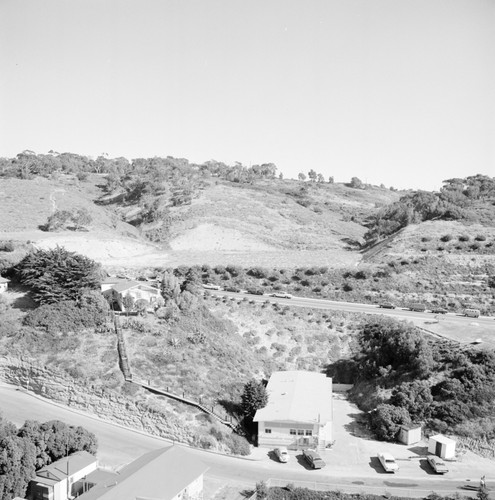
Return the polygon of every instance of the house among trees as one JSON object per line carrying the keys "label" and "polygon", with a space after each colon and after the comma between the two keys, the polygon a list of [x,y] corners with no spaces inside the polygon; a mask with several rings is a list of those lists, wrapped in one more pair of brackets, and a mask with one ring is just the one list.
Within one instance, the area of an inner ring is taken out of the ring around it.
{"label": "house among trees", "polygon": [[48,465],[37,471],[35,479],[30,482],[28,493],[29,500],[66,500],[75,496],[84,489],[84,479],[93,472],[97,470],[97,460],[95,456],[85,451],[78,451],[66,457],[64,457]]}
{"label": "house among trees", "polygon": [[138,281],[110,277],[101,282],[101,289],[102,293],[109,303],[112,310],[129,312],[137,301],[142,300],[147,301],[147,307],[151,307],[158,301],[161,296],[160,289]]}
{"label": "house among trees", "polygon": [[303,371],[280,371],[272,374],[266,388],[268,395],[268,403],[264,408],[257,410],[253,420],[258,423],[258,445],[267,447],[286,446],[293,449],[306,448],[312,448],[323,449],[333,441],[332,423],[333,419],[332,388],[332,379],[320,373]]}
{"label": "house among trees", "polygon": [[203,498],[203,478],[207,467],[184,448],[175,445],[167,448],[163,448],[146,453],[121,469],[118,473],[98,468],[96,457],[84,451],[78,452],[57,461],[39,470],[35,480],[31,482],[28,492],[28,500],[68,500],[76,497],[80,500],[125,500],[148,499],[173,500],[199,500]]}
{"label": "house among trees", "polygon": [[0,293],[7,291],[8,287],[8,283],[11,281],[7,279],[0,276]]}

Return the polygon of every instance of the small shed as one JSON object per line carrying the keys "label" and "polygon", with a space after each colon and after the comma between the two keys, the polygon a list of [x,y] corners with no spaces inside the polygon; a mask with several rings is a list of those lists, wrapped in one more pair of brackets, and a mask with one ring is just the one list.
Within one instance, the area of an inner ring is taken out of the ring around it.
{"label": "small shed", "polygon": [[410,445],[421,441],[422,435],[422,430],[421,426],[417,425],[411,425],[409,426],[401,426],[399,433],[398,439],[402,444]]}
{"label": "small shed", "polygon": [[0,276],[0,293],[7,291],[8,287],[8,283],[11,281],[8,279],[4,278]]}
{"label": "small shed", "polygon": [[445,436],[441,435],[437,435],[429,437],[428,448],[428,452],[436,455],[444,459],[451,459],[455,458],[456,441]]}

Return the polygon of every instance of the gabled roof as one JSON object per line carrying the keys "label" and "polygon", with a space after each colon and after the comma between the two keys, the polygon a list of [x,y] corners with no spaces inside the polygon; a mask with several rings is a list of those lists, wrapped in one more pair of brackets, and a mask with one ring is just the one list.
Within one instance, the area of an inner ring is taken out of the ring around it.
{"label": "gabled roof", "polygon": [[48,465],[37,471],[35,481],[47,484],[51,484],[59,482],[66,478],[67,474],[72,475],[90,465],[97,462],[97,458],[93,455],[85,451],[78,451],[66,457],[64,457]]}
{"label": "gabled roof", "polygon": [[101,282],[102,285],[114,285],[110,288],[120,293],[122,293],[126,291],[134,288],[138,288],[142,290],[146,290],[155,292],[159,294],[159,288],[149,285],[139,281],[117,278],[112,278],[110,277]]}
{"label": "gabled roof", "polygon": [[77,498],[81,500],[135,500],[139,498],[144,498],[148,500],[168,500],[172,499],[190,484],[204,473],[208,468],[194,456],[193,452],[177,445],[165,448],[152,451],[143,455],[120,470],[117,476],[109,480],[99,483],[86,493]]}
{"label": "gabled roof", "polygon": [[10,280],[6,278],[4,278],[0,276],[0,283],[6,283],[10,282]]}
{"label": "gabled roof", "polygon": [[308,423],[319,423],[323,425],[332,421],[332,379],[321,373],[304,371],[280,371],[272,374],[267,386],[268,400],[267,406],[257,411],[253,421]]}

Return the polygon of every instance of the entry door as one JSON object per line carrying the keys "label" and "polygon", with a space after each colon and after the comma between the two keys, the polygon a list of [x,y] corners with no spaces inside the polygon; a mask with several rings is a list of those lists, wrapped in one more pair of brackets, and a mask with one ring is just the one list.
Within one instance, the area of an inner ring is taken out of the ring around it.
{"label": "entry door", "polygon": [[440,457],[441,457],[442,453],[442,443],[438,442],[436,444],[435,450],[435,454]]}

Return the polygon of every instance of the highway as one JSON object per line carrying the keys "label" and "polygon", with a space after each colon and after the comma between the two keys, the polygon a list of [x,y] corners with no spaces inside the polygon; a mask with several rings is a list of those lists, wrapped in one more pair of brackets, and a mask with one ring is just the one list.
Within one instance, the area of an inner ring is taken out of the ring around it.
{"label": "highway", "polygon": [[[434,491],[444,495],[448,493],[463,492],[462,486],[466,484],[476,484],[482,471],[478,474],[479,467],[467,467],[463,476],[455,475],[448,477],[431,475],[419,469],[417,463],[404,463],[404,474],[393,476],[385,474],[379,469],[368,463],[369,457],[362,456],[363,464],[354,469],[332,462],[332,451],[328,452],[328,466],[324,469],[316,471],[310,470],[294,455],[290,464],[280,464],[267,457],[266,450],[254,449],[253,459],[238,458],[190,448],[191,452],[210,468],[205,477],[205,488],[211,492],[220,484],[238,485],[240,489],[245,488],[253,488],[256,482],[270,478],[277,478],[287,483],[295,481],[307,481],[309,487],[316,482],[332,488],[350,492],[370,492],[382,494],[388,491],[395,495],[423,497]],[[108,466],[120,466],[151,450],[170,445],[168,441],[125,428],[99,419],[90,415],[61,406],[10,385],[0,384],[0,409],[4,418],[13,422],[18,426],[22,425],[26,419],[45,421],[52,419],[59,419],[71,425],[80,425],[96,434],[99,445],[98,458],[101,464]],[[487,477],[487,486],[493,491],[495,484],[493,479]],[[415,472],[414,477],[407,474],[407,467]]]}
{"label": "highway", "polygon": [[[257,302],[263,302],[268,301],[282,305],[329,310],[337,310],[356,313],[373,314],[381,314],[400,319],[404,319],[414,321],[432,321],[436,315],[430,312],[415,312],[403,308],[389,309],[381,308],[376,305],[334,301],[323,299],[309,298],[294,296],[291,299],[274,297],[269,295],[256,295],[223,291],[207,290],[210,294],[221,297],[226,296],[238,299],[246,297]],[[495,322],[493,317],[481,316],[477,318],[467,317],[459,314],[451,313],[439,316],[467,325],[473,321],[481,325],[491,326],[495,329]]]}

